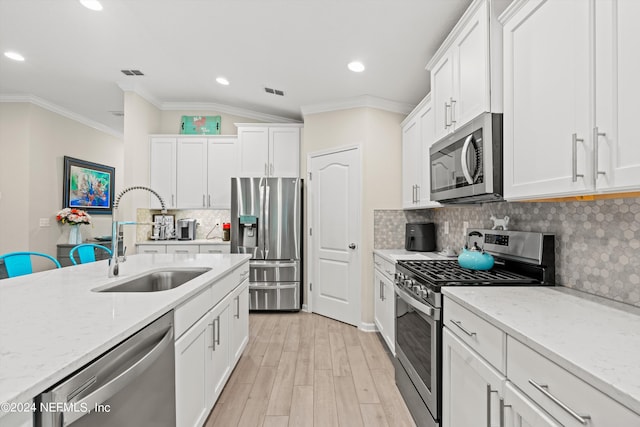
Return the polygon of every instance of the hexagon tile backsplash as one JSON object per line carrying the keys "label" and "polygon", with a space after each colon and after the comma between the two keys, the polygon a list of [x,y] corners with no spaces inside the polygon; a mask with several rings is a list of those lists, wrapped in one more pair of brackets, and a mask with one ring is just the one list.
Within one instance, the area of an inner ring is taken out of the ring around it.
{"label": "hexagon tile backsplash", "polygon": [[[467,221],[470,227],[491,228],[493,224],[489,217],[493,215],[499,218],[510,216],[509,228],[513,230],[549,232],[556,235],[556,284],[566,286],[640,307],[640,198],[621,198],[592,201],[568,202],[501,202],[478,205],[452,206],[428,210],[375,210],[374,215],[374,248],[379,249],[403,248],[404,244],[404,231],[406,222],[432,222],[436,223],[437,245],[438,251],[448,247],[458,250],[465,244],[463,222]],[[444,221],[449,221],[449,234],[444,234]]]}

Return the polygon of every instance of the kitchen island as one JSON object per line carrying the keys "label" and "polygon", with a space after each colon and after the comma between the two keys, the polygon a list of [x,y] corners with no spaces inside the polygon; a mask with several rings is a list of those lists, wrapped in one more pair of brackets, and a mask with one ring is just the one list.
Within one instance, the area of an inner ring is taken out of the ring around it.
{"label": "kitchen island", "polygon": [[[83,366],[162,315],[201,294],[203,290],[211,288],[214,296],[217,284],[226,282],[226,277],[242,268],[248,269],[249,255],[212,255],[200,254],[192,255],[159,254],[157,255],[131,255],[126,262],[120,264],[120,276],[113,278],[107,278],[107,260],[2,280],[0,284],[0,402],[26,402]],[[101,293],[93,290],[109,287],[155,270],[169,269],[210,268],[207,272],[173,289],[156,292],[111,292]],[[0,410],[0,425],[7,425],[6,412]]]}

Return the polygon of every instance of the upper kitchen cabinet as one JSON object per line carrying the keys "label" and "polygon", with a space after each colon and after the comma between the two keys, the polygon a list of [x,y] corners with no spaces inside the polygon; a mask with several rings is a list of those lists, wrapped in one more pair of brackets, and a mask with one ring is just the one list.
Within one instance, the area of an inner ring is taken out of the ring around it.
{"label": "upper kitchen cabinet", "polygon": [[502,30],[497,18],[498,13],[505,9],[507,2],[493,0],[476,0],[470,6],[426,67],[431,73],[431,91],[434,113],[434,140],[438,140],[462,126],[484,112],[502,112]]}
{"label": "upper kitchen cabinet", "polygon": [[640,16],[640,3],[634,0],[601,1],[589,0],[557,1],[532,0],[515,2],[501,17],[504,26],[504,104],[504,196],[508,199],[525,199],[633,190],[640,187],[640,145],[635,141],[633,120],[640,112],[638,103],[640,62],[633,46],[640,36],[635,17]]}
{"label": "upper kitchen cabinet", "polygon": [[438,202],[430,201],[430,171],[429,150],[434,141],[433,120],[434,112],[429,94],[408,116],[402,123],[402,141],[403,159],[402,170],[403,174],[402,185],[403,208],[407,209],[414,208],[427,208],[441,206]]}
{"label": "upper kitchen cabinet", "polygon": [[[232,136],[153,136],[151,140],[150,175],[150,187],[162,196],[168,208],[178,209],[201,208],[230,209],[230,178],[238,174],[237,138]],[[152,200],[150,207],[154,209],[160,208],[157,202]]]}
{"label": "upper kitchen cabinet", "polygon": [[[173,137],[156,137],[151,139],[150,148],[150,187],[159,194],[165,203],[165,207],[169,209],[174,209],[177,207],[176,202],[176,170],[177,140]],[[150,197],[150,209],[161,209],[160,204],[156,197]]]}
{"label": "upper kitchen cabinet", "polygon": [[239,175],[245,177],[260,177],[264,176],[275,177],[299,177],[300,135],[300,129],[303,125],[293,124],[238,124],[239,156]]}

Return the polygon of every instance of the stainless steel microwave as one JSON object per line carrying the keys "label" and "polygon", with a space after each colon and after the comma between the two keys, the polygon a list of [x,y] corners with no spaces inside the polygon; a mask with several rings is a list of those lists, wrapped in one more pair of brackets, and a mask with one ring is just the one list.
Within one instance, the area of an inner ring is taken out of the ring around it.
{"label": "stainless steel microwave", "polygon": [[430,149],[431,199],[443,203],[475,203],[502,200],[503,182],[502,137],[502,114],[492,113],[484,113],[467,124],[434,144]]}

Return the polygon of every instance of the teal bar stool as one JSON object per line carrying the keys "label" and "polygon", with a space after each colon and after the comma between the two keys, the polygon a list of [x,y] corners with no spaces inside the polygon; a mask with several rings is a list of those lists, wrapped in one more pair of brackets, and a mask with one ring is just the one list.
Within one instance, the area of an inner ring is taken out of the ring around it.
{"label": "teal bar stool", "polygon": [[61,266],[57,259],[47,254],[36,252],[15,252],[9,253],[0,256],[0,259],[4,261],[5,267],[9,278],[33,273],[32,267],[31,258],[33,256],[38,256],[46,258],[50,260],[55,264],[56,268],[61,268]]}
{"label": "teal bar stool", "polygon": [[104,246],[96,244],[87,243],[78,245],[72,248],[69,254],[71,260],[74,265],[78,264],[73,255],[77,252],[81,264],[88,263],[96,261],[95,254],[95,248],[97,248],[106,251],[110,256],[113,252],[108,248]]}

